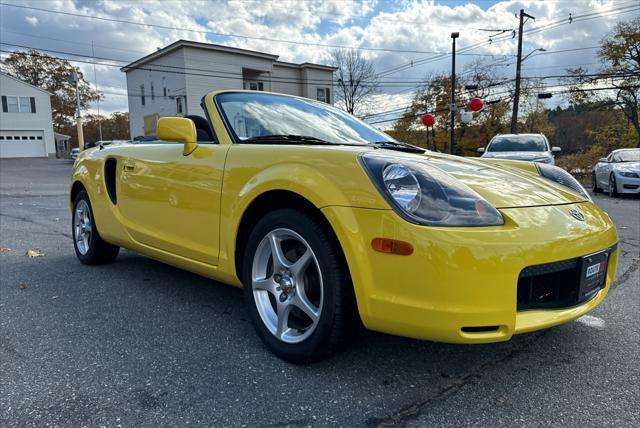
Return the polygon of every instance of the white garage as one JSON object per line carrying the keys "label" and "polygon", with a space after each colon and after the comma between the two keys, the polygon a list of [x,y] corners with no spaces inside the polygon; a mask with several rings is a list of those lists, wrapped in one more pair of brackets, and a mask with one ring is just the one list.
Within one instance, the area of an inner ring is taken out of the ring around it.
{"label": "white garage", "polygon": [[1,99],[0,122],[0,158],[49,157],[55,156],[55,141],[53,129],[50,93],[38,87],[32,85],[6,73],[0,73],[0,93]]}
{"label": "white garage", "polygon": [[2,129],[0,132],[0,158],[28,157],[44,157],[48,156],[44,136],[44,131],[15,131]]}

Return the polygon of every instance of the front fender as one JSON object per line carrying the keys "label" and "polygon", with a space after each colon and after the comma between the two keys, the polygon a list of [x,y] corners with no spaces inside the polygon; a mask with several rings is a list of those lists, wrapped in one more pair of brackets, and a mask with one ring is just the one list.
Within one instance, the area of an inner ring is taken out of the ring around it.
{"label": "front fender", "polygon": [[330,206],[361,207],[377,209],[390,209],[375,188],[357,160],[357,151],[304,147],[280,148],[275,152],[272,147],[236,145],[230,149],[226,164],[221,204],[221,241],[220,264],[228,263],[220,268],[225,271],[234,272],[236,239],[242,218],[247,209],[256,198],[270,191],[286,191],[294,193],[306,199],[318,209]]}

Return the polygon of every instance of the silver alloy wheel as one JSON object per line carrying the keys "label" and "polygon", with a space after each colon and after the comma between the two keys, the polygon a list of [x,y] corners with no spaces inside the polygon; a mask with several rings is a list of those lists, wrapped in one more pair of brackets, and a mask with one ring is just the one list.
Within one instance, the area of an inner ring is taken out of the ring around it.
{"label": "silver alloy wheel", "polygon": [[88,204],[85,200],[80,200],[76,206],[74,213],[74,237],[78,251],[84,256],[89,251],[93,228],[91,214]]}
{"label": "silver alloy wheel", "polygon": [[252,284],[253,294],[257,309],[263,323],[274,336],[285,343],[299,343],[310,336],[318,324],[322,310],[323,292],[323,281],[318,261],[311,247],[298,233],[286,228],[279,228],[268,233],[259,244],[254,255],[252,267]]}

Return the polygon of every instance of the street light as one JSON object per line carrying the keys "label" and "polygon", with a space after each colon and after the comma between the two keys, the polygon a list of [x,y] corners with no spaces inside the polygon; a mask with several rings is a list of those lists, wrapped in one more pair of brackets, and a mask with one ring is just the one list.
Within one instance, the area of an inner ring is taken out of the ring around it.
{"label": "street light", "polygon": [[452,155],[454,152],[454,137],[455,115],[456,108],[455,93],[455,58],[456,40],[459,36],[459,32],[451,32],[452,44],[452,63],[451,86],[451,97],[450,112],[451,116],[450,121],[450,138],[449,151]]}
{"label": "street light", "polygon": [[538,51],[543,52],[544,52],[547,50],[543,48],[538,48],[536,49],[535,49],[524,57],[522,58],[521,62],[523,62],[525,60],[534,53]]}

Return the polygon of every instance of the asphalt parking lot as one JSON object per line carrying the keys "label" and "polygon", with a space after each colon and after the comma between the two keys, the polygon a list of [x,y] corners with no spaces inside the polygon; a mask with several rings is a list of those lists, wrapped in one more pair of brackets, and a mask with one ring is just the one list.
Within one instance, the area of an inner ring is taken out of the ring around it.
{"label": "asphalt parking lot", "polygon": [[[470,346],[439,344],[364,332],[346,352],[326,362],[299,367],[279,361],[262,346],[245,314],[240,291],[123,250],[114,265],[89,267],[79,264],[73,252],[67,196],[70,160],[0,160],[0,426],[372,426],[640,426],[640,198],[613,199],[597,194],[594,200],[611,215],[619,229],[621,256],[617,279],[607,299],[587,317],[549,330],[515,337],[508,343]],[[26,257],[26,250],[41,250],[42,257]]]}

